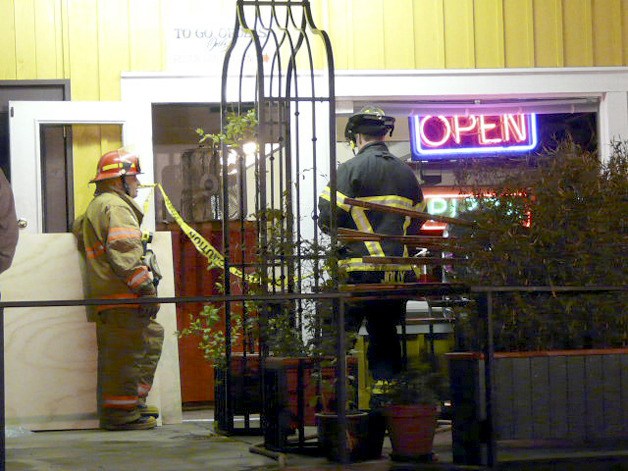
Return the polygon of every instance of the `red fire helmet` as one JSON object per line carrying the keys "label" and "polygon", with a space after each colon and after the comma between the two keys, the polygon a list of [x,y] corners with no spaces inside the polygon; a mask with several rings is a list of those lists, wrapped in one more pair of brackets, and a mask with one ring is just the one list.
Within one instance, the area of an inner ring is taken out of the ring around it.
{"label": "red fire helmet", "polygon": [[99,160],[97,167],[97,174],[95,178],[90,181],[91,183],[128,175],[136,175],[141,174],[141,172],[138,155],[134,153],[129,153],[122,150],[117,150],[103,154]]}

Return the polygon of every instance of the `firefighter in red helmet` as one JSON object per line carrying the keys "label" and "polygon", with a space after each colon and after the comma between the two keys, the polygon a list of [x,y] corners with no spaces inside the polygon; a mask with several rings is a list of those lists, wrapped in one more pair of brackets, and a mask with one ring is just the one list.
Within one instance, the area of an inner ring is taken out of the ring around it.
{"label": "firefighter in red helmet", "polygon": [[[88,293],[91,298],[136,299],[155,297],[159,275],[156,267],[146,263],[146,246],[140,227],[143,217],[142,211],[133,198],[137,196],[139,183],[137,177],[141,172],[138,155],[121,150],[105,153],[98,162],[96,177],[90,181],[96,184],[95,194],[85,213],[74,222],[73,230],[86,260]],[[108,430],[141,430],[155,427],[159,411],[153,406],[146,406],[146,398],[150,390],[163,345],[164,329],[155,319],[160,304],[138,304],[97,305],[90,308],[90,320],[96,321],[98,350],[98,410],[101,427]]]}

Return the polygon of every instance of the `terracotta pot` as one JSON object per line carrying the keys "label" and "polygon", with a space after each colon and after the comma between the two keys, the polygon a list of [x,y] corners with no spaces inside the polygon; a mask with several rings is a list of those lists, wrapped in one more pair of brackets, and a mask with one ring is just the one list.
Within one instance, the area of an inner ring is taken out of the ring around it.
{"label": "terracotta pot", "polygon": [[432,449],[434,436],[437,424],[437,407],[434,405],[416,404],[418,405],[390,405],[385,408],[385,413],[394,456],[403,459],[410,459],[430,455]]}

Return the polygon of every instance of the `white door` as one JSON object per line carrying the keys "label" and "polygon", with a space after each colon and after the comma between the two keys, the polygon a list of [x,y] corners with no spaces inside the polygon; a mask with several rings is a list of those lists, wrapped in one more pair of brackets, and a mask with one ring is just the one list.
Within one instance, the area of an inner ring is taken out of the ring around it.
{"label": "white door", "polygon": [[[59,102],[9,101],[9,109],[12,188],[15,196],[17,216],[27,224],[23,231],[34,233],[43,233],[42,182],[40,129],[43,125],[57,124],[117,124],[122,126],[122,139],[124,145],[132,145],[142,156],[142,168],[145,174],[144,182],[153,181],[152,132],[150,105],[145,106],[120,102]],[[147,229],[154,230],[154,215],[148,214],[146,220],[148,224]]]}

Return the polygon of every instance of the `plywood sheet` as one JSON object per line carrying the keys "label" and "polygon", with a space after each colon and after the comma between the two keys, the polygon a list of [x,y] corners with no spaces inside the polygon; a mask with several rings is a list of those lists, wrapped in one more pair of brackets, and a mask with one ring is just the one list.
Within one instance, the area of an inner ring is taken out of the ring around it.
{"label": "plywood sheet", "polygon": [[[5,310],[5,379],[7,428],[20,427],[31,430],[83,429],[97,427],[96,404],[96,352],[95,325],[87,322],[84,307],[45,307],[41,308],[11,308]],[[72,234],[26,234],[22,232],[13,266],[0,276],[0,287],[4,301],[69,300],[83,299],[82,262]],[[181,410],[175,309],[174,305],[163,305],[157,318],[167,331],[164,349],[149,402],[160,406],[164,423],[181,422]],[[160,296],[174,296],[174,289],[170,233],[157,233],[153,245],[164,275],[160,288]]]}

